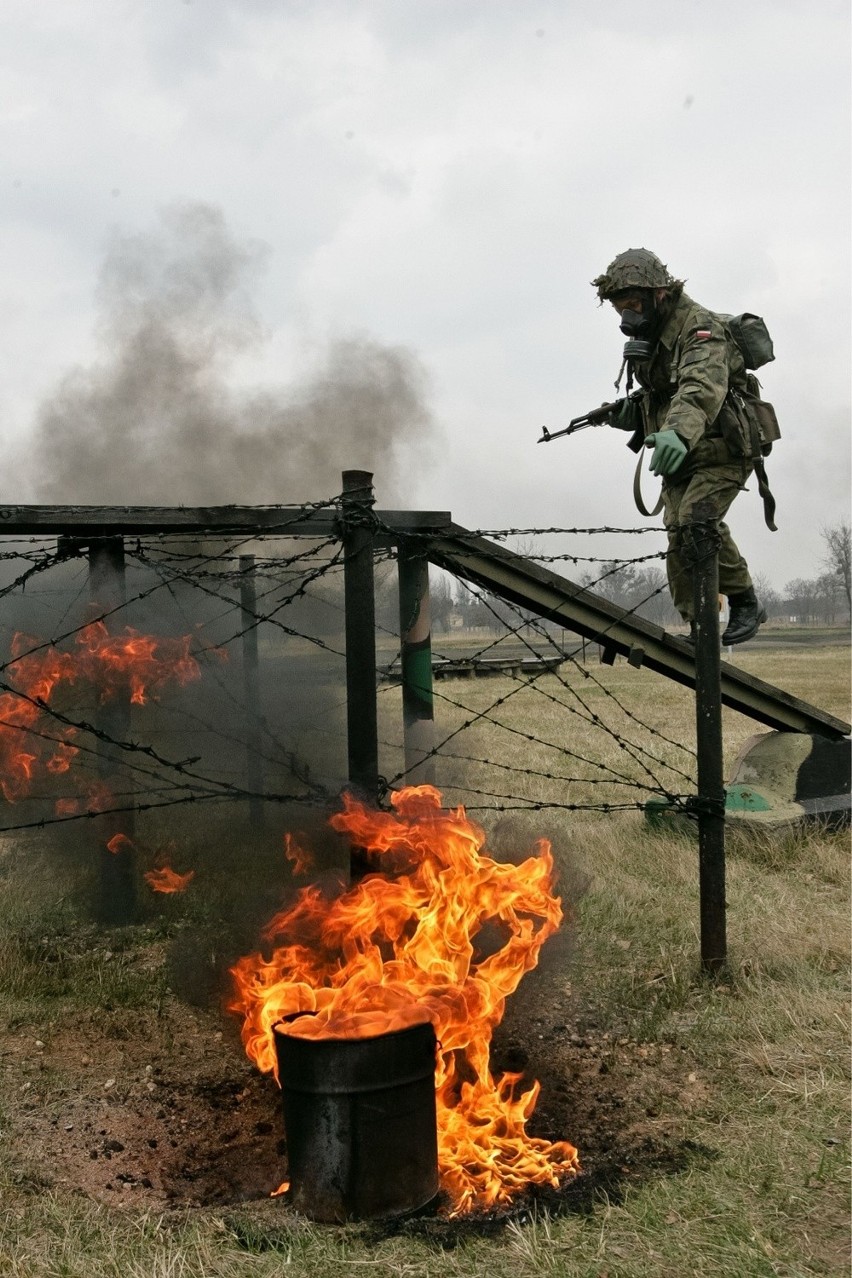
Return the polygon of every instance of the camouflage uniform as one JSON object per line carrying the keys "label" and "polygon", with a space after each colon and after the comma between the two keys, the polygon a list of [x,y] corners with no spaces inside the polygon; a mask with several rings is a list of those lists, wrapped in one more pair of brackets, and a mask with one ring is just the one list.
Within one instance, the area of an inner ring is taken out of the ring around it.
{"label": "camouflage uniform", "polygon": [[684,550],[690,523],[718,520],[721,543],[719,554],[719,591],[730,597],[739,595],[753,587],[748,567],[722,519],[751,472],[751,462],[735,457],[724,442],[718,420],[729,387],[745,389],[746,373],[742,355],[720,319],[682,293],[671,306],[651,358],[632,363],[632,372],[645,393],[640,400],[643,424],[629,444],[636,452],[642,448],[642,437],[666,429],[674,430],[690,450],[676,473],[663,478],[664,521],[668,532],[667,572],[673,603],[687,621],[693,616],[692,581]]}

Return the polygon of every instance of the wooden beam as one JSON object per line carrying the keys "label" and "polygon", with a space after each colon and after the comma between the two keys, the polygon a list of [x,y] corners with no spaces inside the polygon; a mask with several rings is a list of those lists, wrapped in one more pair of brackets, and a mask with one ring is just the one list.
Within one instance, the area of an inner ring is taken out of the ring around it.
{"label": "wooden beam", "polygon": [[[340,535],[340,517],[337,507],[320,508],[293,506],[221,506],[201,507],[42,505],[2,506],[0,510],[0,535],[71,536],[82,538],[116,535],[205,534],[216,536],[245,535],[326,538]],[[452,520],[449,512],[421,512],[377,510],[375,514],[379,533],[384,525],[395,533],[422,533],[447,527]]]}

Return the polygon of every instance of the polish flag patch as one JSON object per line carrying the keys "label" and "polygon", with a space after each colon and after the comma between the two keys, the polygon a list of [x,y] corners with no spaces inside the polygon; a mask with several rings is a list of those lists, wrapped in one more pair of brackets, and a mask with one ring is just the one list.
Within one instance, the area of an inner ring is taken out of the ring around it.
{"label": "polish flag patch", "polygon": [[710,339],[712,335],[710,330],[697,330],[694,335],[697,340],[705,340]]}

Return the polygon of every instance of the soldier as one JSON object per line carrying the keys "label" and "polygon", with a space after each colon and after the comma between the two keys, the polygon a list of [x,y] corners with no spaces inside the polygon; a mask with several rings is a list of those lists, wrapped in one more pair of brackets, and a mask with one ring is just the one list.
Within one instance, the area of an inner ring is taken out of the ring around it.
{"label": "soldier", "polygon": [[731,452],[722,434],[721,421],[729,389],[746,390],[746,374],[743,356],[721,319],[689,298],[683,291],[684,281],[674,279],[660,259],[646,249],[631,249],[618,255],[593,283],[601,302],[610,301],[621,318],[620,330],[628,337],[619,383],[626,367],[628,394],[635,378],[644,394],[627,401],[609,424],[634,433],[628,445],[636,451],[652,446],[651,472],[663,477],[662,500],[668,537],[667,574],[673,602],[694,635],[692,580],[689,564],[690,524],[716,522],[721,540],[719,552],[719,590],[729,598],[730,614],[722,645],[739,644],[753,637],[767,616],[756,596],[747,565],[722,520],[752,471],[752,462]]}

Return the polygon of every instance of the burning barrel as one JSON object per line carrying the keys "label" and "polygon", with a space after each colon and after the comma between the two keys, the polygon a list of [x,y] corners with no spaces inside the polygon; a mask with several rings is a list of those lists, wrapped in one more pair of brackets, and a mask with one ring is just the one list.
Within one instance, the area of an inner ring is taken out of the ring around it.
{"label": "burning barrel", "polygon": [[435,1070],[437,1038],[430,1022],[369,1037],[343,1039],[300,1036],[294,1022],[305,1019],[300,1015],[281,1021],[274,1027],[293,1205],[306,1216],[325,1223],[400,1215],[422,1207],[438,1194]]}

